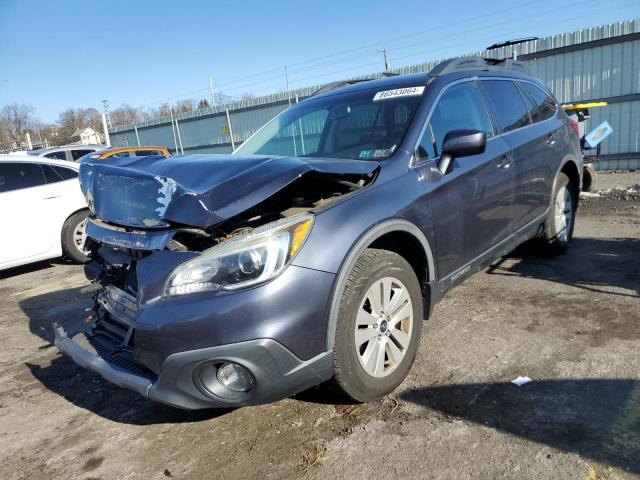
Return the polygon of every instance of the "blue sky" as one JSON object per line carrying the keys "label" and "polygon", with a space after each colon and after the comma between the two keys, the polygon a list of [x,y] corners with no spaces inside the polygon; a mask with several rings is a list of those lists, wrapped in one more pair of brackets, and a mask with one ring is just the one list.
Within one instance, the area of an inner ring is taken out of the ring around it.
{"label": "blue sky", "polygon": [[208,76],[213,73],[218,90],[237,97],[248,91],[257,95],[285,89],[284,64],[288,65],[291,88],[300,87],[383,69],[381,48],[388,47],[393,68],[481,49],[496,41],[533,35],[541,36],[640,17],[640,0],[561,0],[496,1],[456,0],[451,2],[410,0],[364,1],[245,1],[219,2],[211,0],[153,1],[0,0],[0,105],[16,101],[33,105],[42,121],[55,121],[62,110],[69,107],[101,107],[101,100],[108,99],[113,108],[123,103],[145,107],[156,107],[167,99],[208,98]]}

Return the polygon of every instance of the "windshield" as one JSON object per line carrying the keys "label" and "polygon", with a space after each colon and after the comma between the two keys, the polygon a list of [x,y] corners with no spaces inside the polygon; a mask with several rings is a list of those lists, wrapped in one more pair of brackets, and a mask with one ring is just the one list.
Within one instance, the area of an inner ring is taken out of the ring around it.
{"label": "windshield", "polygon": [[379,160],[389,157],[399,146],[414,115],[422,96],[423,86],[381,91],[370,90],[334,95],[314,100],[309,100],[293,106],[272,120],[236,150],[235,155],[265,155],[342,158],[348,159]]}

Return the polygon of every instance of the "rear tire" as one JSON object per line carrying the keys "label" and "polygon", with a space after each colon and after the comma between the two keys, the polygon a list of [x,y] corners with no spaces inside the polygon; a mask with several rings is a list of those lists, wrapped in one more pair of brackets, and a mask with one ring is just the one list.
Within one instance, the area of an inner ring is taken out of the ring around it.
{"label": "rear tire", "polygon": [[593,167],[593,165],[589,163],[590,164],[584,164],[583,171],[583,176],[582,191],[587,192],[592,192],[596,191],[597,187],[597,175],[596,171]]}
{"label": "rear tire", "polygon": [[66,220],[63,226],[61,236],[62,251],[64,256],[77,263],[86,263],[90,259],[85,254],[82,249],[84,241],[84,223],[88,213],[87,209],[75,213]]}
{"label": "rear tire", "polygon": [[572,241],[578,197],[577,193],[569,178],[566,174],[561,172],[557,177],[548,216],[547,218],[544,239],[544,253],[551,255],[557,255],[563,253],[569,246]]}
{"label": "rear tire", "polygon": [[423,317],[422,295],[420,285],[412,268],[404,258],[393,252],[376,249],[367,249],[358,260],[350,273],[343,291],[337,321],[333,355],[334,359],[334,384],[351,399],[360,402],[366,402],[376,400],[393,391],[407,376],[415,359],[421,336]]}

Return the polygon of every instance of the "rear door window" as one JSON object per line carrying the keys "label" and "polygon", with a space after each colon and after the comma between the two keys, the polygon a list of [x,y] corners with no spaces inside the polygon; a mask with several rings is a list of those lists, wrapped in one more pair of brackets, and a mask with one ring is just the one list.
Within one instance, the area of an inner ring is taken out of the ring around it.
{"label": "rear door window", "polygon": [[78,173],[74,170],[69,168],[56,166],[47,164],[41,164],[47,181],[47,183],[54,183],[67,180],[78,177]]}
{"label": "rear door window", "polygon": [[[492,134],[492,129],[488,114],[477,87],[473,82],[466,82],[450,86],[440,98],[433,111],[430,120],[430,125],[433,135],[435,155],[440,155],[444,138],[451,131],[463,129],[477,130],[485,132],[489,138]],[[421,146],[424,142],[423,148],[428,152],[428,138],[421,140]],[[425,134],[429,135],[429,128]]]}
{"label": "rear door window", "polygon": [[13,163],[3,161],[0,165],[0,193],[39,186],[46,184],[45,176],[42,167],[36,163],[23,163],[19,162]]}
{"label": "rear door window", "polygon": [[531,122],[528,109],[526,107],[523,99],[514,82],[510,80],[483,80],[482,84],[484,87],[488,100],[495,115],[496,121],[502,132],[508,132],[527,125]]}
{"label": "rear door window", "polygon": [[532,116],[533,121],[536,122],[543,121],[553,117],[557,109],[557,105],[553,97],[539,87],[529,82],[520,82],[520,85],[525,93],[535,105],[534,113]]}

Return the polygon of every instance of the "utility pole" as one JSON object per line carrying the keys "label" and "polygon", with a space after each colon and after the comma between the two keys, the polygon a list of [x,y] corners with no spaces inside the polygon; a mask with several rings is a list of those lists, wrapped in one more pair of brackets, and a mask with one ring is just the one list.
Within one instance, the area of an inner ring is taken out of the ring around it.
{"label": "utility pole", "polygon": [[109,112],[109,101],[105,99],[106,100],[102,100],[103,105],[104,109],[104,113],[106,117],[107,121],[108,127],[111,128],[113,127],[110,119]]}
{"label": "utility pole", "polygon": [[285,78],[286,86],[288,101],[289,106],[291,106],[291,98],[289,85],[288,72],[287,65],[285,64],[284,68],[285,74]]}
{"label": "utility pole", "polygon": [[379,50],[380,53],[383,53],[384,61],[385,71],[389,71],[391,68],[391,66],[390,61],[388,57],[389,52],[385,47],[383,50]]}
{"label": "utility pole", "polygon": [[216,105],[215,94],[214,84],[212,75],[209,75],[209,84],[210,88],[211,98],[212,103],[211,104],[212,108],[215,108]]}
{"label": "utility pole", "polygon": [[108,126],[107,123],[107,118],[106,114],[102,113],[102,119],[104,135],[105,143],[107,147],[111,147],[111,145]]}

